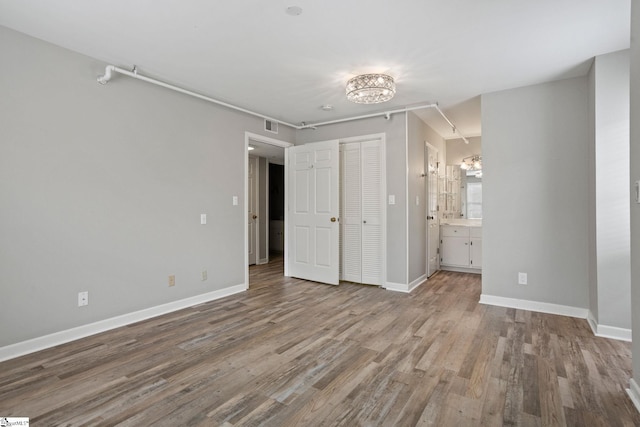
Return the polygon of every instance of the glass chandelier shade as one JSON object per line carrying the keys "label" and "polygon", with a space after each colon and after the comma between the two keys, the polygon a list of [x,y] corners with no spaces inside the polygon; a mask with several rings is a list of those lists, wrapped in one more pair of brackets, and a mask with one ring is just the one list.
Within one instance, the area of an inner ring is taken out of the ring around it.
{"label": "glass chandelier shade", "polygon": [[360,104],[372,104],[385,102],[391,99],[395,95],[396,89],[394,79],[388,75],[382,74],[364,74],[352,78],[347,82],[346,89],[346,95],[348,100]]}

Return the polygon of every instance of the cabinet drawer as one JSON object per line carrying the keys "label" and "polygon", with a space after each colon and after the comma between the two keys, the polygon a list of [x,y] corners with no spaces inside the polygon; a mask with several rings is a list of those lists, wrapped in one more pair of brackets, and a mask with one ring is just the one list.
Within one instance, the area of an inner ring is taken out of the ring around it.
{"label": "cabinet drawer", "polygon": [[453,237],[457,236],[462,237],[469,237],[469,227],[459,226],[441,226],[441,237]]}
{"label": "cabinet drawer", "polygon": [[470,227],[470,237],[475,238],[482,238],[482,228],[480,227]]}

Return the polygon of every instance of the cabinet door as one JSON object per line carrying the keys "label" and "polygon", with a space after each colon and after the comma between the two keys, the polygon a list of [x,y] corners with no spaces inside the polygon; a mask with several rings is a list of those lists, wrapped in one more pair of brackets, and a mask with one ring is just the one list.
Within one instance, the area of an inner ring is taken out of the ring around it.
{"label": "cabinet door", "polygon": [[446,265],[464,267],[469,267],[469,237],[443,237],[441,249],[442,254],[441,259],[441,264]]}
{"label": "cabinet door", "polygon": [[482,239],[478,238],[472,238],[470,242],[470,267],[475,268],[482,269]]}

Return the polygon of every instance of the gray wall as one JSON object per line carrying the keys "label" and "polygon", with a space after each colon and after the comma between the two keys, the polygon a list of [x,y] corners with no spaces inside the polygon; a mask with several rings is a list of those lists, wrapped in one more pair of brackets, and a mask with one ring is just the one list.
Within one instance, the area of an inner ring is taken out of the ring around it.
{"label": "gray wall", "polygon": [[[444,139],[416,115],[416,114],[409,112],[407,116],[407,140],[408,154],[407,158],[408,214],[408,284],[426,275],[427,250],[426,243],[427,234],[426,221],[427,209],[426,190],[427,178],[422,176],[425,172],[425,141],[437,148],[440,155],[444,155],[445,145]],[[419,198],[419,204],[416,204],[416,198]]]}
{"label": "gray wall", "polygon": [[[3,65],[0,69],[0,136],[0,257],[2,308],[0,312],[0,342],[2,346],[165,303],[244,283],[244,181],[244,131],[262,133],[263,121],[140,81],[117,76],[104,87],[95,82],[106,64],[0,27],[0,51]],[[77,308],[77,292],[89,290],[89,306]],[[280,127],[285,139],[294,140],[293,130]],[[176,275],[176,286],[168,288],[167,275]],[[208,213],[208,225],[200,225],[200,213]],[[207,268],[209,280],[200,281],[201,269]],[[238,195],[241,204],[232,207],[232,195]]]}
{"label": "gray wall", "polygon": [[387,195],[395,195],[396,205],[387,205],[387,282],[407,284],[407,217],[406,178],[407,174],[406,159],[406,132],[405,113],[391,115],[391,120],[386,120],[382,117],[378,117],[318,127],[316,130],[308,129],[296,131],[296,144],[345,138],[378,133],[386,133],[386,161]]}
{"label": "gray wall", "polygon": [[[631,35],[631,121],[630,151],[631,163],[631,184],[640,179],[640,2],[636,0],[632,1]],[[631,299],[632,307],[636,307],[632,311],[632,327],[633,377],[636,383],[640,385],[640,309],[640,262],[637,262],[640,258],[640,205],[633,200],[631,204],[631,259],[636,260],[631,265]]]}
{"label": "gray wall", "polygon": [[[588,159],[588,86],[586,77],[582,77],[482,95],[483,205],[483,275],[482,292],[486,295],[529,300],[585,308],[589,305],[588,284],[587,221]],[[528,285],[517,285],[518,272],[528,272]]]}
{"label": "gray wall", "polygon": [[596,172],[589,177],[590,213],[590,306],[598,325],[630,329],[631,325],[630,282],[629,167],[629,51],[625,50],[595,57],[589,76],[591,142],[590,165]]}

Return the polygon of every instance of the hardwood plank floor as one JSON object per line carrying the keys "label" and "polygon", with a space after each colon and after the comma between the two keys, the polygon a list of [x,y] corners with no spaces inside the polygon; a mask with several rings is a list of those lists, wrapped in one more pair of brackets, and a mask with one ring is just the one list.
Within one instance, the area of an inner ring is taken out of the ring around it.
{"label": "hardwood plank floor", "polygon": [[640,426],[640,416],[625,393],[631,373],[631,349],[628,343],[594,337],[585,320],[490,306],[479,305],[480,276],[442,271],[409,295],[346,282],[337,287],[282,277],[282,261],[250,268],[251,289],[245,293],[203,304],[5,362],[0,363],[0,416],[28,416],[33,426],[119,425],[202,426],[566,426]]}

